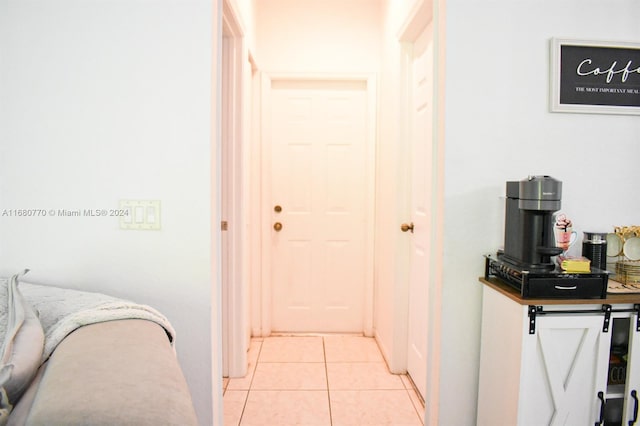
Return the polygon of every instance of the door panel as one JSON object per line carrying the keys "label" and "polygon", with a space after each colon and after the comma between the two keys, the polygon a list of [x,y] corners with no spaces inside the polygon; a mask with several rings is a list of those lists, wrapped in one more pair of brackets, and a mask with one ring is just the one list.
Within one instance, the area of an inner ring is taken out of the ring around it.
{"label": "door panel", "polygon": [[412,157],[411,178],[411,219],[414,225],[411,243],[409,298],[408,353],[407,366],[408,372],[422,397],[426,395],[428,303],[430,250],[432,183],[431,179],[432,149],[432,124],[433,108],[432,104],[433,86],[432,70],[433,58],[432,42],[429,38],[429,33],[426,28],[415,43],[413,50],[411,121],[411,153]]}
{"label": "door panel", "polygon": [[[269,207],[273,221],[283,223],[282,231],[272,231],[271,329],[280,332],[363,332],[366,260],[367,140],[367,86],[361,82],[325,81],[277,81],[272,85],[270,115],[271,169],[272,195]],[[274,205],[282,206],[282,212],[274,212]]]}
{"label": "door panel", "polygon": [[597,424],[601,404],[597,395],[599,391],[606,392],[606,385],[611,334],[603,332],[603,315],[566,315],[536,317],[536,334],[527,336],[524,345],[524,355],[519,416],[518,425],[576,425]]}

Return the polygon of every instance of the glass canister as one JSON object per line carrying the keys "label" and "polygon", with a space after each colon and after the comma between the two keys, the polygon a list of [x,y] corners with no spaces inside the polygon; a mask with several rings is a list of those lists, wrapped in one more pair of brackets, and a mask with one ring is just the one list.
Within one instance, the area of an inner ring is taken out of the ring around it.
{"label": "glass canister", "polygon": [[592,232],[584,232],[582,247],[582,255],[591,260],[591,267],[597,268],[602,270],[606,270],[606,263],[607,243],[606,238],[608,233]]}

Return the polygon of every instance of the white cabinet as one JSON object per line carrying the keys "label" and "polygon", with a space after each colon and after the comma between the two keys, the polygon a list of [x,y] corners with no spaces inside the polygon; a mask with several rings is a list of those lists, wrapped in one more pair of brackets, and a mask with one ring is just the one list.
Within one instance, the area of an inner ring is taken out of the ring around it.
{"label": "white cabinet", "polygon": [[632,395],[640,391],[640,335],[637,329],[637,312],[633,303],[612,304],[609,299],[574,302],[522,300],[495,285],[484,285],[477,426],[521,425],[632,425],[638,402]]}

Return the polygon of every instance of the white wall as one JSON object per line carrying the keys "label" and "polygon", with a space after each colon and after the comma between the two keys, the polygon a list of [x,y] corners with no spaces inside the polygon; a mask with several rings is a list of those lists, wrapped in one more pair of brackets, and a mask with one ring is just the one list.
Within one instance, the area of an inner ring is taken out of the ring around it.
{"label": "white wall", "polygon": [[191,390],[201,425],[212,423],[211,226],[211,190],[212,2],[207,0],[130,0],[125,2],[68,0],[0,1],[0,209],[115,209],[120,199],[156,199],[162,202],[162,229],[158,231],[121,231],[115,218],[77,217],[42,217],[30,218],[0,217],[0,263],[3,269],[31,268],[30,281],[103,292],[154,306],[165,314],[177,330],[177,353]]}
{"label": "white wall", "polygon": [[255,50],[256,41],[255,28],[255,4],[257,0],[229,0],[232,7],[236,10],[241,21],[241,24],[243,28],[245,40],[248,50],[252,51]]}
{"label": "white wall", "polygon": [[338,73],[355,72],[378,72],[380,60],[379,30],[380,10],[377,2],[369,0],[325,0],[321,1],[305,0],[257,0],[255,12],[256,32],[256,53],[261,69],[268,72],[311,72],[315,73],[334,72]]}
{"label": "white wall", "polygon": [[637,192],[638,170],[632,164],[640,155],[640,117],[634,116],[549,113],[549,38],[556,37],[640,42],[640,3],[632,0],[620,0],[609,2],[570,0],[566,1],[496,0],[477,2],[450,0],[447,4],[446,37],[447,51],[446,74],[445,246],[444,259],[440,425],[475,425],[480,336],[481,288],[477,278],[483,274],[483,254],[495,252],[503,242],[504,213],[503,200],[505,181],[523,179],[529,174],[549,174],[563,182],[562,210],[572,219],[577,232],[601,229],[612,231],[613,226],[637,223],[640,198],[629,195]]}

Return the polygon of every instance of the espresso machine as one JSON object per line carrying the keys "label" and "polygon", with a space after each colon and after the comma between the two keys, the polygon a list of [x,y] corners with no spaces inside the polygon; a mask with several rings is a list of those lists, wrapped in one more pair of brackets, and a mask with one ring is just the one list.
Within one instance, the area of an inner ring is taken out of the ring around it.
{"label": "espresso machine", "polygon": [[504,251],[500,257],[506,262],[518,267],[532,271],[551,271],[556,268],[550,257],[562,254],[562,249],[555,245],[553,225],[553,213],[559,210],[561,206],[562,183],[549,176],[531,176],[524,180],[507,182],[506,191],[505,234]]}
{"label": "espresso machine", "polygon": [[564,251],[556,245],[554,234],[554,213],[561,208],[562,183],[550,176],[542,175],[528,177],[519,181],[507,181],[506,186],[505,227],[504,248],[497,251],[496,256],[486,255],[485,278],[495,277],[517,289],[523,298],[606,298],[608,272],[597,269],[587,273],[568,273],[560,269],[555,262],[555,257]]}

